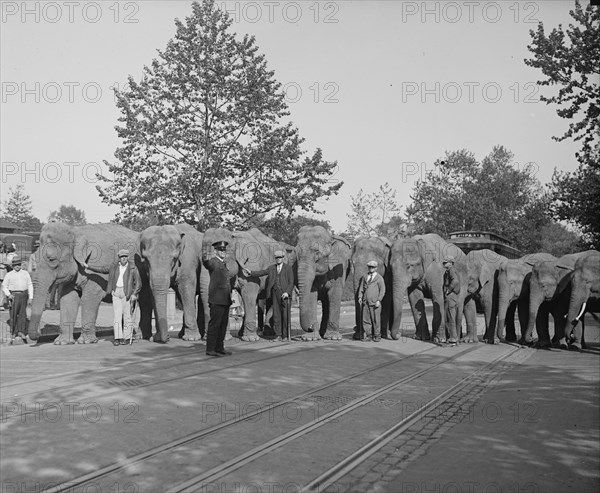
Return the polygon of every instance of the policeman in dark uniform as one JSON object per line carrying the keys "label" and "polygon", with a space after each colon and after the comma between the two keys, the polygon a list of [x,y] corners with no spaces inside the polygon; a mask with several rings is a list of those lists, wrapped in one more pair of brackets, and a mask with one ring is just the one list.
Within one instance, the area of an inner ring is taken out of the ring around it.
{"label": "policeman in dark uniform", "polygon": [[233,354],[229,351],[226,351],[224,347],[224,341],[228,326],[230,305],[232,304],[231,296],[232,282],[237,272],[230,272],[225,262],[227,241],[219,241],[212,244],[215,250],[216,256],[208,259],[206,253],[203,254],[203,264],[210,273],[209,291],[209,295],[208,299],[210,312],[210,317],[206,339],[206,354],[209,356],[223,356]]}

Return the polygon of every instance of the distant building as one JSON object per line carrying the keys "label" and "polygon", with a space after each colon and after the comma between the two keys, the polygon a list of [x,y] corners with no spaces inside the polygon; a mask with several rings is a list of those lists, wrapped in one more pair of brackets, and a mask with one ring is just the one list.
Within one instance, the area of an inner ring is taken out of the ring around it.
{"label": "distant building", "polygon": [[473,250],[489,249],[510,259],[518,258],[522,256],[521,252],[513,246],[512,242],[505,238],[497,234],[484,231],[460,231],[451,233],[449,241],[457,246],[466,254]]}
{"label": "distant building", "polygon": [[23,229],[18,226],[13,224],[4,219],[0,219],[0,234],[13,234]]}

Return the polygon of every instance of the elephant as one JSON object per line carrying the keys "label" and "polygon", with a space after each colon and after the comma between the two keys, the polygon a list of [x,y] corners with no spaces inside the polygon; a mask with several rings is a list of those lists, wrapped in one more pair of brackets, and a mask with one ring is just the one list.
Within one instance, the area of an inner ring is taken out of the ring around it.
{"label": "elephant", "polygon": [[501,263],[508,261],[507,258],[489,249],[469,251],[466,258],[467,266],[467,293],[466,306],[468,306],[469,316],[470,318],[476,309],[475,305],[476,300],[480,302],[484,312],[485,324],[485,334],[483,339],[490,342],[499,341],[501,334],[500,328],[497,324],[498,310],[498,274]]}
{"label": "elephant", "polygon": [[571,296],[569,302],[567,317],[568,325],[566,331],[567,340],[570,344],[571,348],[578,350],[584,347],[583,334],[583,316],[585,312],[597,313],[600,312],[600,252],[593,250],[589,250],[576,261],[571,282]]}
{"label": "elephant", "polygon": [[[82,312],[82,331],[77,343],[96,343],[96,320],[100,303],[104,297],[107,284],[107,275],[98,274],[84,270],[82,263],[87,263],[93,266],[104,267],[116,262],[118,250],[124,248],[130,251],[129,259],[141,270],[141,259],[139,255],[138,244],[139,233],[117,224],[101,224],[78,226],[72,226],[59,222],[50,222],[42,228],[40,235],[40,257],[37,267],[31,316],[28,332],[29,339],[36,341],[39,336],[39,327],[42,314],[45,308],[47,297],[53,286],[57,286],[60,293],[60,335],[54,340],[54,344],[74,344],[73,330],[80,304]],[[149,292],[143,285],[138,301],[141,308],[150,304]]]}
{"label": "elephant", "polygon": [[356,326],[355,339],[359,336],[362,323],[361,311],[361,307],[358,303],[358,299],[359,295],[358,291],[360,279],[367,274],[367,262],[374,260],[378,262],[377,272],[384,280],[386,289],[386,293],[382,301],[381,314],[381,333],[382,337],[387,338],[388,330],[391,326],[393,318],[392,309],[392,277],[390,261],[391,243],[387,238],[379,236],[363,236],[356,239],[352,248],[351,261],[351,268],[353,275],[353,283],[355,307],[355,320]]}
{"label": "elephant", "polygon": [[[321,339],[338,340],[342,339],[339,329],[340,314],[342,293],[346,279],[349,273],[351,250],[351,245],[346,239],[332,234],[322,226],[303,226],[298,233],[296,249],[299,298],[300,320],[301,329],[311,334],[303,336],[303,340],[316,340]],[[316,331],[317,317],[317,300],[322,302],[322,316],[319,331]]]}
{"label": "elephant", "polygon": [[[528,324],[529,286],[532,267],[538,262],[556,260],[553,255],[546,253],[535,253],[526,255],[518,259],[513,259],[501,262],[498,273],[498,320],[497,337],[499,341],[516,342],[517,338],[514,322],[515,311],[517,311],[521,328],[522,340]],[[503,336],[506,324],[506,338]]]}
{"label": "elephant", "polygon": [[[265,290],[266,277],[246,277],[242,271],[242,267],[252,271],[264,270],[270,265],[274,263],[274,251],[283,250],[287,251],[287,263],[295,263],[295,254],[290,246],[282,242],[278,242],[272,238],[266,235],[256,228],[246,231],[235,231],[231,233],[233,243],[232,248],[234,257],[238,264],[238,276],[236,287],[240,293],[244,309],[244,314],[242,327],[238,333],[242,341],[251,342],[258,341],[257,327],[263,328],[263,315],[268,309],[263,309],[263,301],[266,295]],[[259,314],[257,325],[257,305]]]}
{"label": "elephant", "polygon": [[[161,343],[168,342],[167,297],[169,287],[173,288],[182,305],[183,311],[183,323],[180,335],[182,339],[191,341],[200,340],[204,335],[206,330],[208,307],[207,299],[208,285],[208,273],[202,267],[201,259],[203,234],[188,224],[178,224],[176,225],[152,226],[144,230],[140,235],[140,252],[144,268],[143,270],[151,291],[156,323],[156,333],[152,338],[151,315],[151,307],[147,306],[141,317],[140,324],[143,337]],[[197,304],[195,296],[199,295]]]}
{"label": "elephant", "polygon": [[571,282],[576,261],[588,252],[573,254],[567,254],[556,260],[539,262],[533,266],[530,281],[529,313],[527,329],[523,337],[525,343],[529,345],[533,344],[533,334],[534,324],[537,328],[538,338],[537,346],[543,348],[551,346],[548,323],[549,314],[552,314],[554,321],[554,332],[553,343],[566,348],[565,335],[566,318],[568,311],[571,294]]}
{"label": "elephant", "polygon": [[[391,333],[393,339],[398,339],[400,334],[403,297],[407,293],[415,325],[415,339],[427,341],[431,339],[425,312],[424,298],[431,299],[433,304],[433,317],[432,324],[434,342],[442,342],[446,340],[443,284],[444,270],[441,261],[450,254],[455,260],[455,268],[461,281],[461,291],[457,301],[459,307],[463,307],[466,298],[467,266],[465,254],[455,245],[444,240],[438,234],[426,234],[407,238],[398,238],[392,246],[391,259],[393,286],[393,306],[394,316]],[[477,342],[475,319],[475,312],[467,317],[467,336],[464,340],[468,342]],[[456,322],[457,330],[461,331],[463,310],[459,310]]]}

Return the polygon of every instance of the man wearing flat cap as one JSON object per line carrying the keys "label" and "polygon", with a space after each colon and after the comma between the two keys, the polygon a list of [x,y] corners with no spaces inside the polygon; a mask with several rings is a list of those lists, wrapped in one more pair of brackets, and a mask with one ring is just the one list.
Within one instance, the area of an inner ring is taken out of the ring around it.
{"label": "man wearing flat cap", "polygon": [[141,277],[136,267],[133,262],[129,262],[129,251],[125,249],[118,250],[118,261],[107,267],[95,267],[83,262],[83,266],[89,270],[94,272],[108,274],[108,281],[106,290],[106,294],[112,294],[114,320],[113,328],[114,334],[113,346],[126,345],[128,340],[132,339],[133,325],[132,321],[131,304],[137,301],[141,288]]}
{"label": "man wearing flat cap", "polygon": [[294,278],[293,271],[290,265],[283,262],[285,254],[281,249],[274,252],[275,263],[263,270],[253,271],[243,268],[244,276],[251,277],[258,277],[267,276],[266,285],[266,295],[271,301],[273,308],[273,329],[276,335],[275,341],[280,341],[288,336],[288,332],[290,325],[291,296],[294,286]]}
{"label": "man wearing flat cap", "polygon": [[362,312],[362,328],[359,335],[360,339],[364,341],[372,340],[378,343],[381,339],[381,303],[386,291],[385,287],[385,283],[381,275],[377,274],[377,262],[372,260],[367,263],[368,273],[361,277],[358,288],[358,302]]}
{"label": "man wearing flat cap", "polygon": [[210,272],[209,292],[208,297],[210,316],[206,338],[206,355],[215,357],[230,355],[233,353],[224,349],[224,341],[228,326],[229,318],[229,312],[232,302],[231,293],[237,272],[231,272],[228,268],[225,261],[228,241],[218,241],[211,244],[215,252],[215,256],[209,259],[206,251],[203,252],[203,265]]}
{"label": "man wearing flat cap", "polygon": [[11,262],[13,270],[7,273],[2,284],[2,289],[6,297],[11,301],[10,318],[11,333],[14,343],[21,339],[25,339],[27,321],[26,316],[26,309],[28,301],[31,302],[33,298],[33,287],[31,277],[27,271],[21,269],[22,260],[17,256],[14,256]]}
{"label": "man wearing flat cap", "polygon": [[443,283],[444,301],[446,325],[445,330],[448,344],[455,346],[458,340],[456,322],[458,314],[458,296],[460,293],[460,278],[454,266],[454,257],[450,255],[443,258],[443,266],[445,270],[444,274]]}

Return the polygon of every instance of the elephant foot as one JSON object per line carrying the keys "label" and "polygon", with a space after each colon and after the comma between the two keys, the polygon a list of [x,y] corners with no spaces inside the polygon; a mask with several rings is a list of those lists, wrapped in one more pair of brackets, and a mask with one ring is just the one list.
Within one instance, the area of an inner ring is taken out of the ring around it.
{"label": "elephant foot", "polygon": [[447,339],[445,338],[443,338],[436,336],[433,338],[433,342],[436,343],[442,344],[447,342]]}
{"label": "elephant foot", "polygon": [[477,337],[470,336],[466,336],[461,339],[461,342],[465,343],[469,343],[474,344],[478,343],[479,341]]}
{"label": "elephant foot", "polygon": [[569,346],[569,350],[580,352],[582,351],[582,347],[580,343],[578,342],[572,342]]}
{"label": "elephant foot", "polygon": [[360,334],[356,332],[355,332],[352,337],[352,339],[356,341],[360,341],[361,339]]}
{"label": "elephant foot", "polygon": [[247,342],[256,342],[260,340],[260,338],[258,335],[254,334],[251,334],[247,335],[243,335],[241,338],[242,341]]}
{"label": "elephant foot", "polygon": [[11,345],[23,345],[24,343],[24,342],[23,338],[17,335],[11,341]]}
{"label": "elephant foot", "polygon": [[168,343],[169,338],[167,335],[166,340],[161,338],[161,337],[156,334],[149,339],[149,340],[156,343],[164,344]]}
{"label": "elephant foot", "polygon": [[548,349],[552,348],[552,344],[551,341],[539,341],[535,344],[535,348],[538,349]]}
{"label": "elephant foot", "polygon": [[85,336],[81,335],[77,340],[78,345],[79,344],[93,344],[98,343],[99,339],[95,336]]}
{"label": "elephant foot", "polygon": [[516,336],[508,335],[505,337],[505,341],[508,342],[517,342],[517,340]]}
{"label": "elephant foot", "polygon": [[185,331],[183,335],[181,335],[181,330],[178,337],[182,339],[182,340],[189,341],[196,341],[201,340],[201,336],[199,332],[192,330],[188,330],[190,331]]}
{"label": "elephant foot", "polygon": [[309,334],[303,334],[301,338],[302,338],[302,341],[317,341],[321,340],[321,338],[318,332],[312,332]]}
{"label": "elephant foot", "polygon": [[323,339],[329,340],[333,340],[338,341],[343,339],[342,336],[338,330],[334,331],[329,331],[329,330],[323,335]]}
{"label": "elephant foot", "polygon": [[68,345],[75,344],[75,341],[66,337],[62,335],[59,335],[54,341],[54,345]]}

